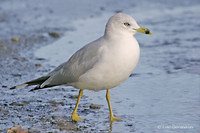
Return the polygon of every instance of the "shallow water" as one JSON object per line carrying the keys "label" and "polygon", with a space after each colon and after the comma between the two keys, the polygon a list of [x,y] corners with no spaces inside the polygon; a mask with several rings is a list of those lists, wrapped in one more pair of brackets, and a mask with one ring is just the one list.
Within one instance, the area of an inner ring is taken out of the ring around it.
{"label": "shallow water", "polygon": [[[84,96],[81,101],[78,112],[85,120],[75,124],[83,131],[98,131],[109,132],[107,131],[119,132],[170,133],[185,133],[189,132],[196,133],[200,132],[200,100],[200,59],[199,55],[200,47],[199,27],[200,15],[200,2],[195,0],[189,1],[155,1],[142,1],[137,3],[127,4],[121,4],[117,2],[115,7],[110,3],[102,2],[102,6],[101,10],[94,14],[83,17],[80,15],[87,14],[87,11],[75,14],[81,18],[68,14],[70,21],[66,18],[62,18],[60,23],[63,27],[73,29],[66,32],[63,37],[51,44],[40,48],[34,52],[35,58],[44,58],[43,67],[52,69],[68,59],[71,55],[81,47],[91,41],[99,37],[103,34],[105,25],[109,17],[113,15],[113,11],[122,10],[135,18],[139,25],[149,28],[153,33],[151,36],[138,33],[135,37],[139,41],[141,49],[141,54],[140,61],[135,71],[133,76],[119,86],[111,90],[111,102],[114,114],[125,121],[115,122],[110,125],[108,117],[109,113],[105,97],[105,91],[98,92],[84,91]],[[9,98],[14,99],[18,95],[17,99],[10,101],[30,101],[28,107],[24,107],[21,111],[28,109],[36,111],[31,111],[34,116],[35,124],[29,123],[23,127],[27,128],[31,126],[36,128],[45,130],[45,126],[50,132],[58,129],[51,129],[47,128],[52,123],[46,122],[41,122],[37,123],[38,120],[43,120],[41,115],[43,113],[49,117],[55,116],[62,120],[68,119],[77,99],[69,98],[72,95],[77,95],[79,91],[73,91],[73,87],[57,87],[57,90],[51,89],[38,91],[30,93],[21,89],[13,91],[5,91],[0,95],[8,95],[13,93],[16,95]],[[64,105],[59,105],[52,109],[50,100],[58,102],[64,102]],[[96,110],[88,108],[91,103],[100,105],[102,107]],[[21,125],[24,121],[17,117],[14,118]],[[36,73],[35,77],[41,76]],[[5,98],[5,103],[9,100]],[[64,26],[67,21],[68,25]],[[40,127],[41,123],[45,124]],[[80,128],[85,126],[88,128]],[[25,116],[18,113],[18,115]],[[97,6],[94,2],[93,5]],[[43,102],[37,102],[38,100]],[[8,122],[4,120],[4,123]]]}

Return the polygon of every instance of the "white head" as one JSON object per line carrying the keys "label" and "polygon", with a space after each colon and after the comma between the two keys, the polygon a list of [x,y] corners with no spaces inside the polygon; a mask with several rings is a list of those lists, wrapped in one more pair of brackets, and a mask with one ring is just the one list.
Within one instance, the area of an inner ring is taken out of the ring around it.
{"label": "white head", "polygon": [[105,34],[106,36],[110,36],[111,33],[113,37],[113,34],[118,35],[131,35],[131,36],[137,33],[138,32],[144,33],[147,34],[151,34],[151,32],[147,29],[143,27],[140,27],[134,19],[130,16],[126,14],[120,13],[118,13],[116,14],[110,18],[106,25]]}

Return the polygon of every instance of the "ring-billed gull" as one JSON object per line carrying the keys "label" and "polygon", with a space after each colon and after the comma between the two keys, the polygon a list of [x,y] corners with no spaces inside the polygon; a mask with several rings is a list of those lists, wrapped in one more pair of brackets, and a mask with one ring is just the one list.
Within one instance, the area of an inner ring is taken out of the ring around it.
{"label": "ring-billed gull", "polygon": [[110,113],[110,121],[120,120],[122,119],[115,118],[112,112],[110,101],[109,89],[113,88],[117,86],[124,81],[131,75],[137,64],[139,59],[140,51],[139,45],[137,41],[133,35],[138,32],[148,34],[152,34],[149,30],[143,27],[140,27],[132,17],[126,14],[121,13],[117,13],[108,20],[110,21],[107,22],[104,35],[98,39],[86,45],[73,54],[69,60],[59,66],[54,70],[48,74],[39,78],[11,88],[12,89],[34,85],[38,85],[30,91],[61,85],[72,86],[79,89],[79,94],[75,108],[72,114],[72,120],[79,121],[83,119],[77,115],[77,110],[80,99],[83,94],[83,90],[86,89],[92,90],[94,91],[107,90],[106,97]]}

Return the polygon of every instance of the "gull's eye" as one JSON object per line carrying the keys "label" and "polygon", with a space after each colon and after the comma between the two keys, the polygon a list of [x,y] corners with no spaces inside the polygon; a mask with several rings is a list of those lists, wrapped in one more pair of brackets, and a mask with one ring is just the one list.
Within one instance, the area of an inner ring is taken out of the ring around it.
{"label": "gull's eye", "polygon": [[129,26],[131,25],[127,22],[125,22],[124,25],[128,27]]}

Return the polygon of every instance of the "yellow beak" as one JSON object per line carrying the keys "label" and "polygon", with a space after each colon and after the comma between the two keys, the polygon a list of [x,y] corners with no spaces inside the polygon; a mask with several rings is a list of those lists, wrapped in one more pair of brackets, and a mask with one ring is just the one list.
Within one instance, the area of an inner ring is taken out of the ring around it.
{"label": "yellow beak", "polygon": [[140,32],[146,34],[152,34],[152,32],[146,28],[142,27],[139,28],[135,30],[138,32]]}

